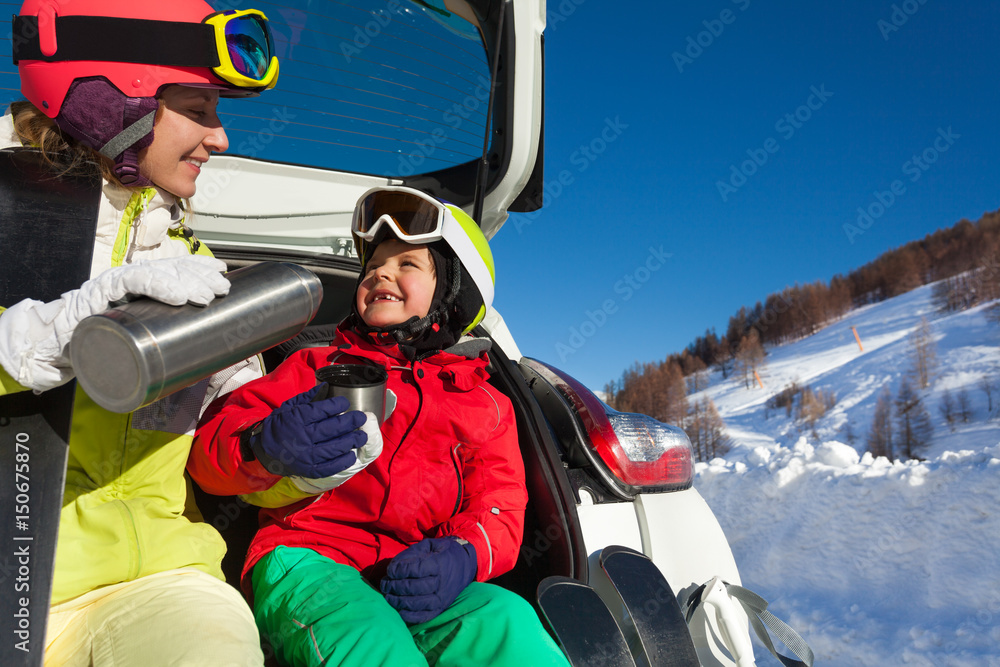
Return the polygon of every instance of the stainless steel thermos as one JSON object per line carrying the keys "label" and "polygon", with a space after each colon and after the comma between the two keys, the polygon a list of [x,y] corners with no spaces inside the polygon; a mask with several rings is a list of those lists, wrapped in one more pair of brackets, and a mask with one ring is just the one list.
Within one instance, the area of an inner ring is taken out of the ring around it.
{"label": "stainless steel thermos", "polygon": [[210,376],[223,369],[293,337],[316,315],[322,296],[322,284],[315,274],[294,264],[264,262],[228,272],[231,287],[228,295],[214,299],[206,306],[171,306],[145,297],[85,319],[75,329],[70,345],[70,358],[78,380],[89,396],[102,407],[118,413],[130,412]]}

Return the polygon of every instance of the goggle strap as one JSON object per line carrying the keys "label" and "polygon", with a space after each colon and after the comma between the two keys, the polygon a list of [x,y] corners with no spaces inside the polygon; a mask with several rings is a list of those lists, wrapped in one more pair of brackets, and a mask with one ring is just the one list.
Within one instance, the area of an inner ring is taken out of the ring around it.
{"label": "goggle strap", "polygon": [[[82,61],[125,62],[178,67],[214,68],[221,66],[216,46],[213,27],[207,24],[96,16],[56,16],[56,53],[49,57],[41,52],[37,16],[14,16],[12,30],[13,60],[15,65],[21,60],[35,60],[47,62]],[[95,35],[114,35],[114,39],[95,39]]]}
{"label": "goggle strap", "polygon": [[454,217],[450,213],[442,220],[442,238],[446,238],[448,243],[470,275],[479,290],[485,304],[492,304],[494,296],[494,282],[487,266],[472,240]]}

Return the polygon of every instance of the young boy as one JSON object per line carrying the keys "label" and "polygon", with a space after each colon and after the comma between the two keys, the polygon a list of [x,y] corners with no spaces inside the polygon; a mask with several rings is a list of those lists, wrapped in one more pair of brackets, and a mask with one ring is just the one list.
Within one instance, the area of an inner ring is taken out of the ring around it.
{"label": "young boy", "polygon": [[[253,597],[256,623],[288,665],[567,665],[527,601],[486,581],[514,567],[521,541],[526,493],[513,412],[508,399],[486,382],[489,341],[466,336],[482,319],[493,300],[493,263],[488,244],[478,227],[462,210],[405,187],[381,187],[364,194],[355,212],[353,230],[362,268],[351,316],[341,324],[331,346],[298,351],[268,376],[230,393],[222,406],[209,414],[198,430],[188,470],[208,492],[242,495],[265,508],[244,567],[244,587]],[[314,400],[317,369],[335,363],[367,363],[385,367],[396,406],[379,428],[374,415],[351,411],[345,398]]]}

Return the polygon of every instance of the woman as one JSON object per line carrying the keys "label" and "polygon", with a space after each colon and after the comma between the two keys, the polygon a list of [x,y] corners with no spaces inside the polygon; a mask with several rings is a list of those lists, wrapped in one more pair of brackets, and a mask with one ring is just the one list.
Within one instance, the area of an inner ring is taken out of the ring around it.
{"label": "woman", "polygon": [[[197,175],[212,153],[225,151],[229,143],[216,111],[219,96],[249,96],[274,86],[278,71],[265,16],[251,9],[217,14],[202,0],[173,0],[161,3],[100,0],[27,0],[14,21],[14,55],[27,101],[15,103],[0,121],[0,147],[35,145],[59,172],[84,169],[97,162],[104,179],[90,280],[51,303],[25,300],[0,311],[0,394],[29,390],[43,392],[68,382],[74,376],[65,351],[76,323],[131,293],[173,304],[206,303],[228,291],[224,262],[214,259],[184,225],[183,199],[194,194]],[[221,563],[226,543],[196,512],[184,472],[200,407],[219,394],[261,374],[255,361],[249,361],[131,414],[115,414],[98,407],[79,387],[76,392],[46,647],[46,665],[148,665],[153,655],[158,664],[261,665],[263,660],[253,619],[243,598],[222,579]]]}

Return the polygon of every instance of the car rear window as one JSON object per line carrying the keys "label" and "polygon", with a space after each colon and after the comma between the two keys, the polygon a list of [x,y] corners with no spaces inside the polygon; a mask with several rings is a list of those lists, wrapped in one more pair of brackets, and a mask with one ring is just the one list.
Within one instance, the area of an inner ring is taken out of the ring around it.
{"label": "car rear window", "polygon": [[[479,27],[444,8],[443,0],[372,0],[275,2],[234,0],[210,3],[218,10],[254,8],[264,11],[271,23],[281,70],[277,87],[256,98],[221,101],[220,108],[230,141],[230,154],[381,176],[403,177],[432,172],[476,160],[482,152],[489,84],[489,65]],[[0,71],[0,100],[6,104],[21,97],[16,69],[8,59]],[[10,54],[10,36],[0,38],[0,50]],[[11,14],[17,14],[21,3],[0,3]]]}

